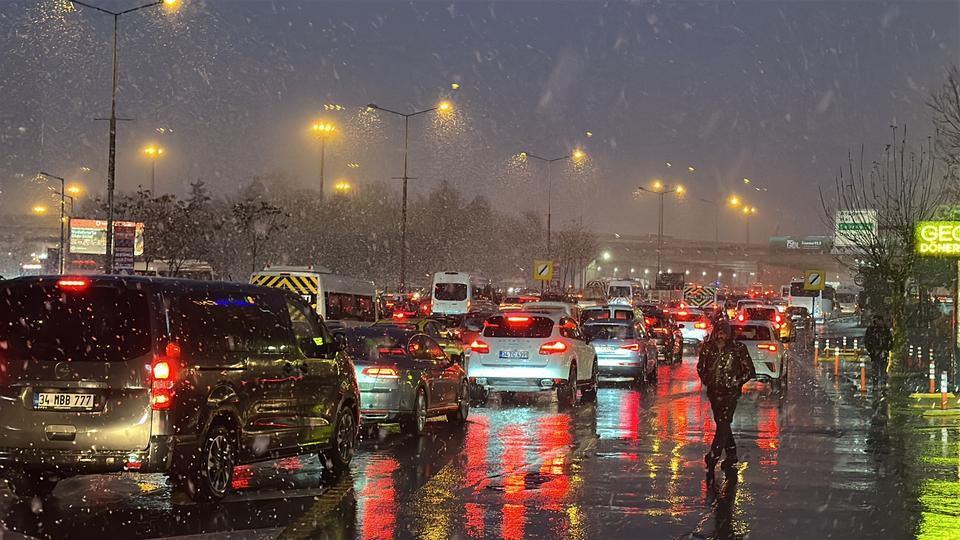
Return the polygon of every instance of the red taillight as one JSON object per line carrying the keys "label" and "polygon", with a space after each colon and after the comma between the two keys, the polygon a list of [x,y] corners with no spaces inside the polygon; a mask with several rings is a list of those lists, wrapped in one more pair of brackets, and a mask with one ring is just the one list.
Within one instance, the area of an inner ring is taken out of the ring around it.
{"label": "red taillight", "polygon": [[399,373],[394,367],[367,367],[362,370],[362,374],[372,377],[394,379],[399,379]]}
{"label": "red taillight", "polygon": [[176,371],[180,362],[181,348],[177,343],[168,343],[165,348],[164,356],[155,358],[150,368],[151,382],[151,409],[156,410],[167,410],[171,408],[175,392]]}
{"label": "red taillight", "polygon": [[86,289],[90,284],[89,280],[81,278],[63,278],[57,281],[58,287],[62,289],[77,291]]}
{"label": "red taillight", "polygon": [[778,348],[776,344],[760,344],[759,346],[758,344],[758,349],[762,350],[766,350],[772,352],[777,352]]}
{"label": "red taillight", "polygon": [[568,348],[564,342],[560,341],[551,341],[541,345],[539,352],[542,355],[546,355],[565,352]]}
{"label": "red taillight", "polygon": [[420,305],[420,312],[425,315],[429,315],[432,313],[431,306],[425,303]]}
{"label": "red taillight", "polygon": [[635,351],[635,352],[640,350],[640,344],[635,342],[631,343],[620,345],[620,349],[630,350],[631,351]]}
{"label": "red taillight", "polygon": [[406,314],[402,312],[397,312],[392,315],[392,317],[395,319],[402,319],[406,317]]}
{"label": "red taillight", "polygon": [[694,328],[697,329],[705,329],[707,328],[707,324],[704,322],[697,322],[694,324]]}
{"label": "red taillight", "polygon": [[477,353],[484,354],[489,353],[490,349],[488,344],[479,339],[475,339],[469,346],[470,350]]}
{"label": "red taillight", "polygon": [[527,323],[531,321],[530,317],[524,316],[507,316],[507,322],[516,324]]}
{"label": "red taillight", "polygon": [[776,314],[774,319],[777,324],[778,322],[778,324],[782,322],[782,318],[780,314]]}
{"label": "red taillight", "polygon": [[743,322],[745,319],[745,315],[742,313],[737,316],[737,320],[741,322]]}
{"label": "red taillight", "polygon": [[681,317],[684,317],[688,315],[689,314],[687,311],[683,310],[679,311],[678,311],[677,315]]}
{"label": "red taillight", "polygon": [[[395,348],[387,347],[382,347],[377,349],[379,355],[384,356],[406,356],[406,351],[401,347],[393,347]],[[415,343],[411,346],[415,349],[419,346]]]}
{"label": "red taillight", "polygon": [[643,320],[647,326],[652,326],[656,323],[656,319],[651,317],[647,317]]}

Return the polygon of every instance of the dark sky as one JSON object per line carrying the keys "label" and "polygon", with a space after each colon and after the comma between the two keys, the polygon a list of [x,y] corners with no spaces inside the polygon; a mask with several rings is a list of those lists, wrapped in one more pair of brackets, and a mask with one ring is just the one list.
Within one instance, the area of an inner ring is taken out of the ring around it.
{"label": "dark sky", "polygon": [[[918,139],[928,135],[931,119],[924,102],[957,57],[960,11],[956,2],[814,2],[670,3],[501,1],[497,2],[293,2],[188,0],[177,14],[142,12],[121,18],[119,115],[135,119],[120,125],[118,183],[126,191],[148,181],[149,167],[139,150],[150,141],[168,149],[159,166],[162,189],[183,193],[188,182],[199,178],[228,193],[258,174],[285,172],[306,186],[317,182],[317,151],[305,128],[320,116],[342,127],[327,151],[327,182],[347,176],[359,185],[399,174],[401,124],[396,118],[364,119],[356,111],[370,101],[402,110],[432,106],[444,96],[455,100],[458,117],[437,127],[429,116],[412,121],[411,170],[419,193],[445,179],[471,193],[484,193],[507,211],[544,208],[537,196],[543,174],[510,165],[510,155],[522,149],[556,157],[581,144],[590,155],[589,167],[575,173],[557,166],[554,177],[555,222],[579,217],[605,232],[638,233],[655,231],[655,201],[633,199],[634,188],[655,178],[684,182],[692,196],[668,209],[668,234],[713,238],[713,207],[698,201],[737,192],[759,208],[753,236],[821,233],[817,185],[830,182],[852,148],[877,153],[890,138],[890,124],[906,125]],[[20,189],[38,168],[62,173],[101,190],[106,167],[106,123],[93,120],[109,114],[109,20],[89,12],[63,11],[64,0],[5,2],[0,11],[0,83],[0,212],[19,212],[39,195]],[[744,223],[731,211],[723,209],[721,237],[741,241]],[[343,104],[347,110],[323,112],[323,103]],[[749,192],[742,177],[768,189]],[[127,0],[103,4],[112,8],[137,5]]]}

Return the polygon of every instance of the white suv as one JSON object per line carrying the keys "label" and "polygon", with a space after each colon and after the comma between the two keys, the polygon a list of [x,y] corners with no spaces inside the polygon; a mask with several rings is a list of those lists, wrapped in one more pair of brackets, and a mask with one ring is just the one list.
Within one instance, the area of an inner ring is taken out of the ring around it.
{"label": "white suv", "polygon": [[518,311],[495,315],[486,321],[482,333],[469,344],[470,354],[468,377],[473,389],[474,398],[484,399],[489,392],[537,392],[556,391],[560,404],[573,406],[576,402],[578,389],[583,391],[584,400],[596,399],[598,365],[596,352],[586,340],[576,320],[561,313],[541,313]]}
{"label": "white suv", "polygon": [[758,381],[770,383],[775,391],[779,392],[786,386],[787,376],[787,362],[784,348],[778,337],[779,333],[772,322],[755,320],[733,323],[730,326],[733,340],[743,343],[746,347],[753,361]]}

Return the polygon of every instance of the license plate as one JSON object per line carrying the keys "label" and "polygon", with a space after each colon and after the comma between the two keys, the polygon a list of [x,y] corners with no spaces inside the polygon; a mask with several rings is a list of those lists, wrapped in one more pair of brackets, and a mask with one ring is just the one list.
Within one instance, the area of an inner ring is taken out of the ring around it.
{"label": "license plate", "polygon": [[40,410],[93,410],[95,400],[93,394],[55,393],[38,393],[34,395],[34,408]]}
{"label": "license plate", "polygon": [[499,358],[504,359],[529,359],[529,351],[499,351]]}
{"label": "license plate", "polygon": [[617,348],[613,346],[605,345],[601,345],[596,347],[597,352],[613,352],[617,350]]}

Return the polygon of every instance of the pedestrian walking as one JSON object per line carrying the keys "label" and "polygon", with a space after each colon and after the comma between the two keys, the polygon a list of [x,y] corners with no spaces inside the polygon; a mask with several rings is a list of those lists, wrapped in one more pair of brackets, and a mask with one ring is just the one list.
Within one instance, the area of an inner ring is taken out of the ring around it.
{"label": "pedestrian walking", "polygon": [[753,362],[745,345],[732,339],[730,324],[723,322],[717,326],[712,338],[703,346],[697,365],[697,371],[701,381],[707,390],[716,425],[716,430],[710,450],[704,459],[708,472],[712,473],[723,452],[727,453],[721,467],[728,471],[738,462],[737,449],[731,426],[735,409],[745,383],[756,376]]}
{"label": "pedestrian walking", "polygon": [[871,360],[872,372],[872,382],[875,387],[880,386],[884,383],[884,379],[889,351],[891,350],[893,340],[891,331],[889,326],[881,315],[875,315],[872,320],[865,333],[864,340],[864,344]]}

